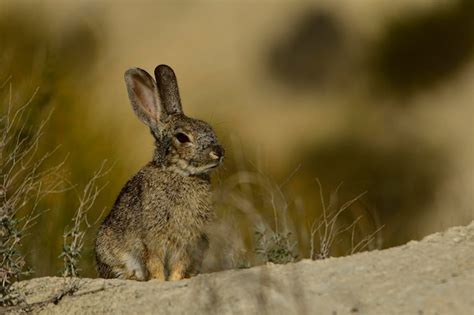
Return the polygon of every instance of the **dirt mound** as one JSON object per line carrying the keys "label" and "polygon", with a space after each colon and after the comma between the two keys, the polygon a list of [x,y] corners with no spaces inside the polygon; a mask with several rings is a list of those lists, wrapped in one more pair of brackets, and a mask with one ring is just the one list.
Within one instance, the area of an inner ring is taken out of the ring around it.
{"label": "dirt mound", "polygon": [[[132,281],[93,279],[74,279],[67,282],[62,278],[55,277],[35,279],[19,283],[30,304],[47,300],[54,303],[47,303],[35,312],[49,314],[129,314],[173,314],[206,313],[226,314],[348,314],[353,313],[372,314],[471,314],[474,307],[474,222],[468,226],[452,228],[445,232],[431,235],[419,242],[411,242],[403,246],[386,250],[362,253],[347,257],[315,261],[305,260],[297,263],[284,265],[272,265],[200,275],[191,279],[174,282],[149,281],[144,283]],[[77,288],[73,294],[54,299],[64,288],[72,285]]]}

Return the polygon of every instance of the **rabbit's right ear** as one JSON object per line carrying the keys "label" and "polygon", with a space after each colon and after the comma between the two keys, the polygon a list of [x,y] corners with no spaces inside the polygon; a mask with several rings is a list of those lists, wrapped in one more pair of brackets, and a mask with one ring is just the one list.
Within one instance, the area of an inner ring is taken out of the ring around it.
{"label": "rabbit's right ear", "polygon": [[163,119],[164,112],[162,109],[161,101],[155,81],[146,71],[138,68],[132,68],[125,72],[125,80],[130,101],[135,112],[139,119],[153,129],[157,129],[161,119]]}

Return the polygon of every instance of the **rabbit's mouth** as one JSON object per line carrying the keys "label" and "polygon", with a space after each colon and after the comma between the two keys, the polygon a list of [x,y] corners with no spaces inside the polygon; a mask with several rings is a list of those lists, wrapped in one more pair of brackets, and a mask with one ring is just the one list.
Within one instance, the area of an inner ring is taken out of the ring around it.
{"label": "rabbit's mouth", "polygon": [[190,173],[192,174],[196,174],[205,173],[212,170],[213,169],[217,168],[221,163],[220,161],[216,162],[215,162],[201,166],[188,166],[188,169],[190,169]]}
{"label": "rabbit's mouth", "polygon": [[216,161],[208,164],[202,165],[195,165],[194,166],[192,162],[187,162],[183,160],[179,160],[178,163],[175,164],[169,167],[169,169],[178,173],[184,176],[194,175],[199,174],[206,173],[216,168],[221,164],[222,160],[221,158],[219,161]]}

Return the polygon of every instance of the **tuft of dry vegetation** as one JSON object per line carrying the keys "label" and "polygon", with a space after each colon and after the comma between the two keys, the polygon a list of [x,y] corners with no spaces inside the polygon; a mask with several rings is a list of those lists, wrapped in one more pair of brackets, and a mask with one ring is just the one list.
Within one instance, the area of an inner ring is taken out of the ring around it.
{"label": "tuft of dry vegetation", "polygon": [[350,232],[350,248],[347,254],[353,254],[364,250],[376,241],[376,237],[380,237],[379,233],[384,226],[377,227],[374,232],[364,237],[355,244],[355,233],[357,225],[362,217],[360,216],[356,218],[349,224],[342,224],[340,221],[342,214],[363,197],[367,193],[364,192],[339,206],[339,198],[338,193],[342,183],[338,185],[336,189],[330,194],[329,204],[326,204],[321,183],[319,179],[315,179],[318,185],[322,211],[321,215],[313,221],[310,231],[310,258],[314,260],[330,258],[332,250],[335,241],[339,240],[342,234]]}
{"label": "tuft of dry vegetation", "polygon": [[278,264],[284,264],[296,261],[298,257],[296,251],[297,242],[292,239],[292,236],[290,231],[284,233],[273,230],[264,226],[257,226],[255,232],[256,237],[255,252],[266,262]]}
{"label": "tuft of dry vegetation", "polygon": [[19,303],[21,297],[11,290],[12,283],[19,280],[21,276],[30,274],[32,270],[27,266],[24,255],[21,251],[22,243],[29,229],[33,226],[40,215],[49,210],[42,207],[41,202],[47,195],[64,191],[64,183],[62,171],[64,161],[52,167],[45,166],[46,163],[56,151],[57,148],[45,154],[40,154],[38,148],[50,115],[43,119],[37,127],[27,123],[31,110],[30,105],[35,93],[24,105],[16,107],[12,102],[12,86],[8,82],[3,84],[2,89],[8,86],[8,95],[4,112],[0,117],[0,279],[1,283],[0,292],[0,305],[8,305]]}
{"label": "tuft of dry vegetation", "polygon": [[[23,277],[31,274],[33,270],[26,263],[26,254],[22,250],[23,241],[28,234],[29,229],[37,222],[38,218],[49,210],[42,202],[48,195],[72,190],[76,193],[78,200],[78,205],[74,215],[71,220],[71,226],[66,228],[63,235],[64,243],[63,250],[60,256],[64,263],[63,277],[77,277],[80,271],[79,262],[84,245],[84,240],[87,230],[92,226],[88,219],[88,213],[93,207],[98,196],[106,185],[98,183],[110,170],[104,161],[85,186],[81,193],[67,178],[64,173],[65,159],[51,167],[51,159],[59,147],[43,154],[39,149],[46,125],[51,117],[51,113],[37,124],[31,124],[29,117],[34,110],[31,106],[34,95],[23,105],[15,106],[12,101],[12,86],[6,82],[0,88],[8,87],[8,95],[5,108],[5,112],[0,114],[0,283],[0,308],[5,307],[27,311],[31,309],[31,305],[26,304],[25,299],[13,285]],[[77,289],[77,284],[68,281],[61,294],[51,300],[42,304],[58,301],[64,296],[73,294]]]}
{"label": "tuft of dry vegetation", "polygon": [[91,224],[88,219],[88,214],[93,207],[99,195],[108,183],[100,185],[98,181],[106,175],[108,174],[111,168],[106,168],[106,161],[104,161],[99,168],[93,175],[85,186],[82,192],[78,191],[74,185],[73,189],[78,199],[79,204],[71,220],[71,225],[66,227],[63,236],[63,248],[59,257],[63,259],[64,267],[62,274],[65,277],[78,277],[80,272],[79,261],[84,245],[84,238],[88,229],[90,229],[92,225],[97,224],[97,220]]}
{"label": "tuft of dry vegetation", "polygon": [[[220,189],[218,199],[219,207],[237,212],[243,214],[250,223],[250,227],[255,238],[247,241],[251,243],[247,252],[246,264],[252,265],[261,262],[284,263],[295,261],[298,257],[297,252],[297,241],[292,237],[292,233],[288,226],[286,212],[289,206],[282,190],[284,185],[278,185],[267,177],[263,172],[255,171],[239,171],[229,177],[220,184]],[[242,237],[247,234],[246,227],[240,226],[240,234],[235,237]],[[264,215],[265,211],[271,213],[272,221],[272,225]],[[240,246],[234,246],[241,251]],[[245,240],[238,243],[245,243]],[[228,246],[232,249],[233,246]]]}

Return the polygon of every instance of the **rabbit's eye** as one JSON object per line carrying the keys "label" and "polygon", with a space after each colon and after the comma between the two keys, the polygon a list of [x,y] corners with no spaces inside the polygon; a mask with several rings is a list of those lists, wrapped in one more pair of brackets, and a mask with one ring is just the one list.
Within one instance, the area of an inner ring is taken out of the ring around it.
{"label": "rabbit's eye", "polygon": [[186,134],[182,133],[177,133],[175,136],[177,140],[181,143],[185,143],[190,142],[190,140],[188,136]]}

